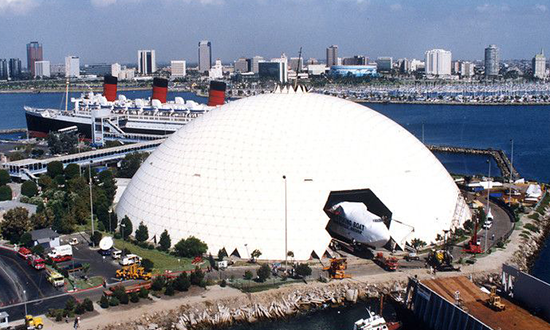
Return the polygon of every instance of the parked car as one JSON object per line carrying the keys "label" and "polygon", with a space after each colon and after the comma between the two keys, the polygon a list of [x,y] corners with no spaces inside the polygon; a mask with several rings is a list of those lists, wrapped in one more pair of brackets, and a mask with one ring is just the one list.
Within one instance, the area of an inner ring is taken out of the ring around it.
{"label": "parked car", "polygon": [[122,254],[122,251],[120,250],[114,249],[116,250],[112,250],[111,255],[112,258],[116,260],[116,259],[120,259]]}
{"label": "parked car", "polygon": [[137,255],[133,254],[129,254],[119,260],[119,264],[122,266],[127,266],[136,263],[140,264],[142,260],[142,258]]}

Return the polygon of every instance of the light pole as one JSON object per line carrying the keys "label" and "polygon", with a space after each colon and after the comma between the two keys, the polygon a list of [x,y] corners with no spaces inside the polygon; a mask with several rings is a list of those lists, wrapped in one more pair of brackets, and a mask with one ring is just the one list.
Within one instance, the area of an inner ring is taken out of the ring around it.
{"label": "light pole", "polygon": [[511,151],[510,170],[510,175],[509,198],[509,206],[511,207],[512,188],[513,178],[513,156],[514,144],[514,140],[512,139],[510,140],[511,144]]}
{"label": "light pole", "polygon": [[287,214],[287,184],[286,175],[283,175],[284,184],[284,188],[285,206],[284,204],[285,210],[285,272],[287,268],[287,262],[288,246],[287,227],[287,221],[288,223]]}
{"label": "light pole", "polygon": [[124,258],[125,250],[125,244],[124,229],[126,226],[121,220],[121,224],[120,225],[122,234],[123,244],[122,254],[121,258],[123,259]]}
{"label": "light pole", "polygon": [[[489,205],[490,197],[490,191],[491,183],[490,179],[491,175],[491,162],[489,158],[487,161],[489,165],[488,168],[487,190],[487,207],[486,218],[485,222],[489,221],[488,220],[488,216],[490,213],[490,203]],[[487,239],[488,231],[488,227],[484,222],[485,232],[485,252],[487,252]]]}
{"label": "light pole", "polygon": [[23,290],[24,298],[24,302],[25,316],[25,318],[28,313],[27,308],[27,303],[26,290]]}
{"label": "light pole", "polygon": [[95,247],[95,244],[93,239],[94,233],[94,225],[93,210],[93,206],[92,187],[92,180],[91,171],[92,161],[90,161],[89,170],[89,180],[90,200],[91,223],[92,241],[92,246]]}
{"label": "light pole", "polygon": [[112,214],[113,210],[111,208],[109,211],[109,233],[112,233],[111,226],[112,218]]}

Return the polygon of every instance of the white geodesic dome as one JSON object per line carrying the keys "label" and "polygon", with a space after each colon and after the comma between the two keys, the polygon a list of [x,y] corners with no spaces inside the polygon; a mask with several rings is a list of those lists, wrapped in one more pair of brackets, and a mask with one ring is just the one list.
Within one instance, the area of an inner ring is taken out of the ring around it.
{"label": "white geodesic dome", "polygon": [[332,239],[325,228],[329,219],[323,209],[331,192],[370,188],[392,213],[392,232],[396,241],[401,244],[415,237],[431,243],[444,230],[459,225],[470,216],[454,182],[446,170],[430,151],[405,129],[379,113],[359,104],[333,97],[310,93],[295,93],[291,91],[250,97],[226,104],[196,119],[172,135],[151,154],[133,178],[122,196],[117,208],[119,218],[127,215],[136,227],[141,220],[148,226],[151,237],[167,229],[174,243],[192,235],[205,241],[213,254],[224,247],[229,254],[236,250],[245,259],[254,249],[259,249],[265,259],[285,259],[285,204],[288,251],[293,251],[296,259],[308,259],[313,252],[321,257]]}

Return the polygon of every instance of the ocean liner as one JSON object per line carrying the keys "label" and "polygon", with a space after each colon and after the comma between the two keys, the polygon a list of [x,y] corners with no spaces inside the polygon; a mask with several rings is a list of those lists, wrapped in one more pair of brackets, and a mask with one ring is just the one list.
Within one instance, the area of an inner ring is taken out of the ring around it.
{"label": "ocean liner", "polygon": [[163,137],[171,134],[195,118],[224,103],[226,86],[224,82],[211,81],[208,104],[203,104],[177,97],[172,101],[167,101],[168,81],[162,78],[154,78],[152,96],[148,99],[141,99],[129,100],[123,95],[117,95],[117,78],[112,76],[105,76],[104,81],[103,94],[90,92],[84,93],[78,98],[71,98],[72,110],[66,106],[64,110],[25,107],[25,114],[29,135],[33,137],[45,137],[50,132],[73,128],[84,138],[90,140],[95,144],[102,145],[106,139],[121,140],[150,140]]}

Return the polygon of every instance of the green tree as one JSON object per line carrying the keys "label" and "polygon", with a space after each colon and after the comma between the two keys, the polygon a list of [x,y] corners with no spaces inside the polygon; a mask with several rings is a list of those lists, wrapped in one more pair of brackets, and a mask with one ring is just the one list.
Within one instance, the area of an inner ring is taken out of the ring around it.
{"label": "green tree", "polygon": [[119,172],[119,176],[125,178],[131,178],[137,171],[141,165],[144,160],[148,157],[148,153],[140,153],[136,152],[136,153],[127,154],[121,162],[121,167]]}
{"label": "green tree", "polygon": [[59,161],[53,161],[47,164],[47,174],[50,178],[54,178],[59,175],[63,175],[64,171],[63,167],[63,163]]}
{"label": "green tree", "polygon": [[200,256],[206,252],[208,248],[207,244],[202,241],[194,236],[191,236],[186,239],[181,239],[174,247],[176,254],[181,257],[194,258],[192,257]]}
{"label": "green tree", "polygon": [[255,262],[257,258],[259,258],[262,254],[261,250],[255,249],[251,254],[252,261]]}
{"label": "green tree", "polygon": [[108,298],[104,295],[102,295],[100,299],[100,303],[99,301],[100,307],[101,307],[105,309],[109,307],[109,302]]}
{"label": "green tree", "polygon": [[171,245],[171,239],[169,234],[167,230],[164,230],[160,237],[159,244],[159,250],[163,251],[167,251],[170,249]]}
{"label": "green tree", "polygon": [[271,275],[271,270],[268,264],[262,264],[258,270],[257,271],[258,280],[261,282],[265,282]]}
{"label": "green tree", "polygon": [[1,171],[0,169],[0,185],[5,185],[10,182],[11,182],[11,178],[8,171],[2,169]]}
{"label": "green tree", "polygon": [[144,242],[149,238],[148,229],[146,225],[141,221],[138,227],[135,232],[135,237],[138,242]]}
{"label": "green tree", "polygon": [[41,229],[51,227],[53,222],[53,215],[51,211],[52,210],[44,210],[44,211],[33,214],[30,218],[31,226],[35,229]]}
{"label": "green tree", "polygon": [[311,275],[312,273],[312,269],[305,263],[301,263],[297,265],[295,270],[297,275],[301,277],[306,277]]}
{"label": "green tree", "polygon": [[100,241],[101,241],[102,237],[102,233],[99,231],[97,230],[96,229],[91,237],[91,241],[93,242],[94,246],[98,246]]}
{"label": "green tree", "polygon": [[160,291],[165,286],[166,282],[166,281],[165,277],[161,276],[156,276],[158,277],[155,277],[152,283],[151,288],[154,291]]}
{"label": "green tree", "polygon": [[147,258],[146,258],[142,260],[141,265],[142,266],[143,266],[146,272],[149,272],[153,270],[154,268],[154,262],[151,260]]}
{"label": "green tree", "polygon": [[146,288],[142,287],[139,292],[139,297],[144,299],[147,298],[148,298],[149,292]]}
{"label": "green tree", "polygon": [[223,261],[224,258],[228,256],[227,252],[225,248],[223,248],[218,251],[218,255],[217,256],[219,261]]}
{"label": "green tree", "polygon": [[47,141],[48,147],[51,153],[55,155],[56,154],[61,154],[63,150],[63,147],[58,135],[58,134],[51,132],[53,133],[49,133],[46,139]]}
{"label": "green tree", "polygon": [[38,182],[39,186],[44,190],[55,188],[55,185],[52,179],[49,175],[45,174],[44,174],[40,176]]}
{"label": "green tree", "polygon": [[166,286],[164,294],[168,296],[173,296],[175,292],[174,288],[174,284],[173,286],[172,282],[168,282]]}
{"label": "green tree", "polygon": [[253,274],[250,270],[246,270],[243,277],[245,278],[243,279],[250,280],[253,278]]}
{"label": "green tree", "polygon": [[187,273],[183,272],[174,280],[174,288],[178,291],[188,291],[188,290],[191,285],[191,283]]}
{"label": "green tree", "polygon": [[425,242],[420,239],[416,238],[411,240],[411,245],[417,250],[427,245],[426,242]]}
{"label": "green tree", "polygon": [[203,280],[205,275],[199,267],[196,267],[194,271],[191,273],[190,277],[190,281],[192,285],[194,285],[199,286]]}
{"label": "green tree", "polygon": [[35,182],[31,180],[30,180],[23,182],[23,183],[21,187],[21,194],[22,194],[28,197],[33,197],[37,195],[38,193],[38,188]]}
{"label": "green tree", "polygon": [[54,177],[54,181],[57,186],[60,186],[65,185],[66,181],[64,175],[61,174]]}
{"label": "green tree", "polygon": [[115,179],[113,174],[111,170],[105,170],[98,174],[98,180],[99,184],[105,193],[107,200],[110,206],[113,202],[114,198],[115,197],[117,188]]}
{"label": "green tree", "polygon": [[94,310],[94,307],[92,302],[89,298],[85,298],[82,303],[84,306],[86,310],[90,312]]}
{"label": "green tree", "polygon": [[132,223],[130,219],[126,216],[121,220],[121,222],[120,231],[121,235],[125,240],[132,234],[133,230]]}
{"label": "green tree", "polygon": [[4,218],[2,222],[0,222],[0,230],[2,237],[8,240],[13,243],[19,242],[22,235],[31,229],[31,224],[28,215],[28,210],[22,207],[17,207],[12,209],[11,209],[4,214]]}
{"label": "green tree", "polygon": [[26,232],[20,236],[20,245],[24,246],[28,248],[32,247],[33,245],[32,235],[28,232]]}
{"label": "green tree", "polygon": [[64,170],[64,173],[66,180],[70,180],[72,179],[80,176],[80,166],[74,163],[70,163]]}
{"label": "green tree", "polygon": [[6,185],[2,186],[0,186],[0,201],[12,200],[12,191],[10,187]]}
{"label": "green tree", "polygon": [[139,296],[137,292],[132,292],[130,295],[130,302],[135,303],[139,302],[140,297]]}

